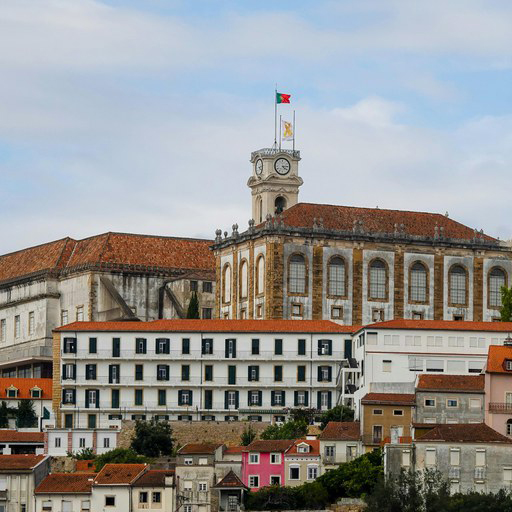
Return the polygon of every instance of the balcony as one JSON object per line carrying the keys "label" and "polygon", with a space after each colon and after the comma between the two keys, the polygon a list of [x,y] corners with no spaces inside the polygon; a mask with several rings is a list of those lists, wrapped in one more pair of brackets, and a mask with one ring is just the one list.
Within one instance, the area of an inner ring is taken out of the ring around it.
{"label": "balcony", "polygon": [[386,444],[408,444],[412,443],[412,436],[401,436],[397,438],[397,443],[392,443],[391,437],[382,437],[376,436],[369,434],[364,434],[362,437],[363,444],[368,445],[380,445],[382,446]]}
{"label": "balcony", "polygon": [[489,412],[491,413],[502,414],[512,414],[512,403],[506,403],[493,402],[489,403]]}

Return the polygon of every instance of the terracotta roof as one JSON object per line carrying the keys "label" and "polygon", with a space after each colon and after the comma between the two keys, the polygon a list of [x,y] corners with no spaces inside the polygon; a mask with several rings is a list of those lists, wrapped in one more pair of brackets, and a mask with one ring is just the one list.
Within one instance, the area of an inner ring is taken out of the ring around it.
{"label": "terracotta roof", "polygon": [[319,440],[338,441],[355,441],[359,440],[361,436],[360,431],[360,422],[336,422],[330,421],[327,425],[319,437]]}
{"label": "terracotta roof", "polygon": [[396,319],[383,322],[379,322],[362,327],[367,330],[378,329],[395,329],[400,330],[404,329],[409,330],[417,329],[424,330],[445,330],[464,331],[499,332],[507,333],[512,332],[512,322],[487,322],[465,321],[439,320],[418,320]]}
{"label": "terracotta roof", "polygon": [[45,459],[46,455],[37,455],[29,454],[27,455],[0,455],[0,471],[19,470],[30,470],[32,469]]}
{"label": "terracotta roof", "polygon": [[308,426],[307,435],[310,436],[319,436],[322,432],[322,430],[316,425],[310,425]]}
{"label": "terracotta roof", "polygon": [[[0,380],[0,399],[5,400],[32,399],[30,400],[52,400],[52,390],[53,380],[50,378],[18,378],[2,377]],[[18,394],[16,398],[8,398],[6,390],[11,387],[12,386],[18,389]],[[39,387],[42,391],[40,399],[31,397],[30,390],[35,387]]]}
{"label": "terracotta roof", "polygon": [[[133,482],[132,486],[137,487],[165,487],[165,481],[166,477],[174,476],[175,472],[174,470],[165,469],[161,470],[149,470],[142,474]],[[174,484],[174,478],[173,481]]]}
{"label": "terracotta roof", "polygon": [[68,237],[55,241],[0,256],[0,283],[50,273],[57,276],[60,272],[68,272],[86,268],[104,270],[110,269],[146,272],[177,270],[214,270],[215,263],[213,252],[209,249],[212,240],[131,234],[109,232],[77,241]]}
{"label": "terracotta roof", "polygon": [[195,454],[214,454],[216,450],[222,444],[206,443],[188,443],[178,450],[178,454],[182,455]]}
{"label": "terracotta roof", "polygon": [[484,389],[485,379],[484,375],[444,375],[420,374],[418,380],[416,387],[418,391],[426,390],[469,392],[478,392],[483,393]]}
{"label": "terracotta roof", "polygon": [[240,454],[244,451],[245,447],[246,446],[233,446],[229,447],[229,446],[224,450],[224,454]]}
{"label": "terracotta roof", "polygon": [[284,452],[293,444],[294,440],[255,440],[249,445],[244,448],[243,452]]}
{"label": "terracotta roof", "polygon": [[222,480],[213,486],[215,488],[242,488],[249,489],[243,483],[237,475],[231,469],[225,476]]}
{"label": "terracotta roof", "polygon": [[72,331],[77,332],[93,331],[136,332],[142,331],[151,332],[217,332],[221,333],[228,332],[263,332],[302,333],[351,333],[358,329],[351,326],[343,326],[327,320],[234,320],[214,319],[210,320],[194,319],[184,319],[168,320],[163,319],[147,322],[76,322],[54,329],[58,332]]}
{"label": "terracotta roof", "polygon": [[395,404],[404,405],[415,405],[415,394],[384,393],[367,393],[362,399],[361,403],[366,404],[387,404],[391,405]]}
{"label": "terracotta roof", "polygon": [[[320,440],[315,440],[297,439],[293,444],[286,452],[285,455],[292,455],[296,457],[304,456],[305,457],[312,457],[320,455]],[[297,451],[297,447],[302,444],[306,444],[309,445],[309,449],[310,451],[306,453],[302,453]]]}
{"label": "terracotta roof", "polygon": [[143,472],[147,469],[147,464],[106,464],[95,477],[94,481],[94,485],[126,485],[130,484]]}
{"label": "terracotta roof", "polygon": [[474,424],[444,424],[436,426],[431,430],[415,440],[418,441],[438,441],[453,442],[498,443],[504,443],[511,444],[512,440],[496,431],[484,423]]}
{"label": "terracotta roof", "polygon": [[68,494],[90,494],[95,473],[54,473],[48,475],[38,486],[35,490],[35,494],[45,494],[49,493]]}
{"label": "terracotta roof", "polygon": [[512,375],[512,371],[505,369],[505,360],[512,360],[512,346],[491,345],[489,347],[486,368],[486,373],[507,373]]}
{"label": "terracotta roof", "polygon": [[423,429],[428,428],[432,429],[439,425],[439,423],[425,423],[413,422],[412,425],[415,428]]}
{"label": "terracotta roof", "polygon": [[[284,211],[281,216],[285,226],[312,229],[315,223],[315,219],[322,219],[324,230],[352,232],[356,222],[362,221],[361,227],[364,233],[381,234],[393,234],[403,225],[405,234],[416,236],[434,238],[436,224],[442,231],[442,235],[446,238],[470,240],[475,237],[474,229],[464,225],[442,214],[425,212],[395,210],[310,203],[299,203]],[[496,241],[493,237],[483,234],[478,237],[488,241]]]}
{"label": "terracotta roof", "polygon": [[0,429],[0,443],[4,443],[8,442],[13,443],[37,443],[44,444],[44,432],[21,432],[16,430]]}

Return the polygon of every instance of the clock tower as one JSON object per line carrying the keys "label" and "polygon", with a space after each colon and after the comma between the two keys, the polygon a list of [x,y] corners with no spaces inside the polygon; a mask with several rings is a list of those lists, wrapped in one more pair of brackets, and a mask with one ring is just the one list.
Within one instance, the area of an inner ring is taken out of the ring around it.
{"label": "clock tower", "polygon": [[298,202],[299,187],[304,183],[298,174],[298,163],[300,159],[300,151],[275,148],[265,148],[251,153],[252,175],[248,181],[248,185],[251,189],[252,199],[252,216],[256,224],[263,222],[268,214],[273,216],[294,205]]}

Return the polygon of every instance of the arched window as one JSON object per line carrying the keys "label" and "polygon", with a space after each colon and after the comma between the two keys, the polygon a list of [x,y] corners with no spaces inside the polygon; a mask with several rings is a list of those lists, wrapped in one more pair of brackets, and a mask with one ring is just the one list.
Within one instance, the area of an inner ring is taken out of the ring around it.
{"label": "arched window", "polygon": [[222,281],[222,300],[226,303],[231,301],[231,269],[230,265],[226,263],[223,268]]}
{"label": "arched window", "polygon": [[293,254],[289,260],[289,293],[306,293],[306,265],[304,256],[300,254]]}
{"label": "arched window", "polygon": [[240,298],[243,299],[247,298],[248,282],[248,277],[247,262],[246,260],[242,260],[240,264],[239,276],[240,288]]}
{"label": "arched window", "polygon": [[328,267],[328,291],[329,295],[334,296],[346,296],[345,285],[345,264],[343,259],[339,256],[335,256],[329,260]]}
{"label": "arched window", "polygon": [[506,274],[501,268],[495,267],[489,272],[489,307],[501,307],[502,304],[501,299],[501,288],[506,285]]}
{"label": "arched window", "polygon": [[455,265],[450,269],[449,278],[450,304],[465,305],[467,301],[466,298],[466,270],[460,265]]}
{"label": "arched window", "polygon": [[260,255],[257,260],[256,269],[256,295],[264,294],[265,290],[265,260],[264,256]]}
{"label": "arched window", "polygon": [[512,434],[512,419],[508,419],[506,423],[506,432],[508,436],[511,436]]}
{"label": "arched window", "polygon": [[423,303],[427,301],[427,271],[423,263],[417,261],[410,267],[410,295],[409,300],[416,302],[423,302]]}
{"label": "arched window", "polygon": [[255,219],[258,224],[262,222],[263,222],[263,208],[262,199],[259,195],[256,201],[256,219]]}
{"label": "arched window", "polygon": [[286,198],[282,197],[283,196],[278,196],[275,200],[275,213],[278,214],[282,212],[286,207]]}
{"label": "arched window", "polygon": [[378,259],[371,262],[370,267],[369,277],[370,283],[369,287],[370,293],[370,299],[387,300],[387,268],[385,263],[381,260]]}

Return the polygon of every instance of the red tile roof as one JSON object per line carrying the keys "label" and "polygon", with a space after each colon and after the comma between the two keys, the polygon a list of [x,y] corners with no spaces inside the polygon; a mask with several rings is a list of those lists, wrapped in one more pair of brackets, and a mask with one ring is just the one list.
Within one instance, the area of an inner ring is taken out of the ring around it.
{"label": "red tile roof", "polygon": [[505,361],[509,360],[512,361],[512,346],[491,345],[489,347],[486,368],[486,373],[506,373],[512,375],[512,371],[506,369]]}
{"label": "red tile roof", "polygon": [[[20,378],[2,377],[0,380],[0,399],[5,400],[32,399],[30,400],[52,400],[52,384],[53,382],[51,378]],[[18,389],[18,394],[17,398],[9,398],[6,391],[9,387],[13,386]],[[30,390],[35,387],[39,387],[42,391],[40,399],[31,397]]]}
{"label": "red tile roof", "polygon": [[0,443],[31,443],[44,444],[44,432],[20,432],[16,430],[2,429],[0,431]]}
{"label": "red tile roof", "polygon": [[484,375],[444,375],[420,374],[418,380],[416,387],[418,391],[426,390],[469,392],[479,392],[483,394],[484,390],[485,379]]}
{"label": "red tile roof", "polygon": [[106,331],[123,332],[196,332],[200,331],[209,332],[252,332],[313,333],[353,333],[358,327],[342,325],[326,320],[232,320],[214,319],[210,320],[192,319],[185,319],[167,320],[163,319],[146,322],[122,322],[117,321],[107,322],[74,322],[54,330],[58,332],[70,331],[75,332]]}
{"label": "red tile roof", "polygon": [[229,447],[229,446],[224,450],[224,454],[241,454],[244,450],[245,446],[233,446]]}
{"label": "red tile roof", "polygon": [[512,322],[487,322],[465,321],[435,320],[418,320],[396,319],[383,322],[380,322],[361,327],[368,330],[377,329],[385,329],[410,330],[414,329],[429,330],[444,330],[467,331],[492,332],[498,332],[507,333],[512,332]]}
{"label": "red tile roof", "polygon": [[[302,456],[307,457],[314,457],[320,455],[320,440],[315,440],[297,439],[294,443],[285,453],[286,456],[291,455],[298,457]],[[306,444],[309,445],[309,452],[305,453],[299,452],[297,451],[297,447],[302,444]]]}
{"label": "red tile roof", "polygon": [[0,256],[0,283],[12,281],[16,279],[45,274],[57,275],[61,272],[70,272],[83,269],[109,269],[144,272],[168,271],[177,269],[193,271],[200,270],[214,270],[214,256],[210,248],[212,240],[117,233],[110,232],[78,241],[66,238]]}
{"label": "red tile roof", "polygon": [[285,452],[293,444],[294,440],[255,440],[249,445],[244,448],[243,452]]}
{"label": "red tile roof", "polygon": [[178,449],[178,454],[182,455],[203,454],[214,454],[217,449],[222,444],[206,443],[188,443],[183,446],[179,451]]}
{"label": "red tile roof", "polygon": [[438,425],[420,437],[415,442],[430,441],[460,442],[481,443],[512,443],[511,439],[499,433],[484,423],[474,424],[469,424],[444,424]]}
{"label": "red tile roof", "polygon": [[[165,487],[165,481],[166,477],[174,477],[175,471],[168,469],[163,469],[159,470],[149,470],[142,474],[133,482],[132,486],[137,487]],[[174,478],[173,481],[174,484]]]}
{"label": "red tile roof", "polygon": [[147,464],[106,464],[96,476],[95,474],[94,485],[126,485],[130,484],[143,472],[147,470]]}
{"label": "red tile roof", "polygon": [[361,436],[360,431],[360,422],[337,422],[331,421],[326,426],[320,435],[318,440],[339,441],[355,441],[359,440]]}
{"label": "red tile roof", "polygon": [[[316,220],[322,219],[324,229],[336,231],[352,231],[356,222],[362,221],[361,230],[366,233],[393,234],[403,224],[405,233],[411,235],[434,238],[436,225],[443,230],[442,235],[446,238],[469,240],[473,239],[475,235],[474,229],[466,226],[444,215],[436,213],[356,207],[310,203],[299,203],[284,211],[281,215],[285,226],[304,228],[313,228]],[[487,241],[496,241],[493,237],[483,234],[478,236]]]}
{"label": "red tile roof", "polygon": [[32,469],[45,459],[46,455],[36,455],[30,454],[28,455],[0,455],[0,471],[19,470],[30,470]]}
{"label": "red tile roof", "polygon": [[243,483],[237,475],[231,470],[226,475],[220,482],[213,486],[215,488],[243,488],[248,489]]}
{"label": "red tile roof", "polygon": [[66,494],[90,494],[95,473],[54,473],[48,475],[38,486],[35,490],[35,494],[47,494],[51,493]]}
{"label": "red tile roof", "polygon": [[415,405],[415,394],[384,393],[367,393],[362,399],[361,403],[366,404],[381,404],[385,405],[387,404],[391,405],[395,404],[402,405]]}

